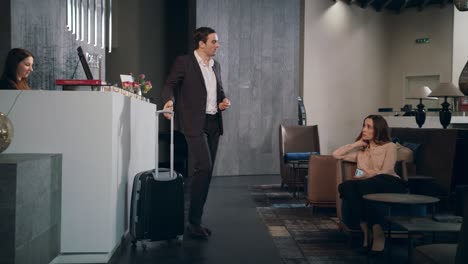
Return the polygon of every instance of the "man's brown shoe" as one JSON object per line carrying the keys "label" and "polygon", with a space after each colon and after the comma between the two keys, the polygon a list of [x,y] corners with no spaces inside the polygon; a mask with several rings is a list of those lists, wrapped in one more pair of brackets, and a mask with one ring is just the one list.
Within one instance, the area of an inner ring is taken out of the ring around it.
{"label": "man's brown shoe", "polygon": [[191,237],[197,239],[207,239],[209,235],[201,225],[191,224],[190,223],[187,227],[187,234]]}

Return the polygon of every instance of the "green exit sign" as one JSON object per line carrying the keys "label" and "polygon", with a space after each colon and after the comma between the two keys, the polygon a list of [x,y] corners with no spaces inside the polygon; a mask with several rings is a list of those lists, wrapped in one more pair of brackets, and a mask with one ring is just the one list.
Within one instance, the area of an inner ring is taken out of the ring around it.
{"label": "green exit sign", "polygon": [[418,38],[420,39],[416,39],[415,42],[417,44],[426,44],[430,43],[430,39],[428,38]]}

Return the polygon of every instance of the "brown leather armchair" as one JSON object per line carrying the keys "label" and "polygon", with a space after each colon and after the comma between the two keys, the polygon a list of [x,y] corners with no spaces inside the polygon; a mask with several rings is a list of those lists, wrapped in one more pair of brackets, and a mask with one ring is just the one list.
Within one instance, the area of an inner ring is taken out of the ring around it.
{"label": "brown leather armchair", "polygon": [[[339,197],[337,189],[339,184],[345,180],[351,179],[354,174],[356,167],[355,163],[337,160],[331,155],[311,155],[309,159],[308,168],[307,203],[306,205],[311,204],[312,208],[317,207],[340,207],[339,209],[337,208],[337,214],[340,220],[342,219],[341,215],[341,199]],[[401,162],[397,162],[396,169],[397,173],[407,180],[408,168],[413,161],[413,154],[411,150],[400,145],[397,145],[398,155],[397,159]]]}
{"label": "brown leather armchair", "polygon": [[301,171],[295,181],[292,173],[293,173],[285,162],[285,154],[289,152],[320,152],[320,148],[318,130],[318,125],[310,126],[288,125],[280,125],[279,138],[279,148],[280,170],[282,181],[282,186],[287,185],[290,187],[302,186],[306,170]]}
{"label": "brown leather armchair", "polygon": [[[336,184],[335,188],[338,189],[338,185],[345,181],[351,180],[356,170],[357,166],[355,162],[341,160],[336,161]],[[404,180],[408,181],[408,167],[411,167],[412,159],[412,155],[407,155],[410,154],[407,148],[398,148],[398,160],[395,166],[395,170]],[[350,239],[348,240],[349,244],[351,241],[351,237],[355,234],[360,234],[361,230],[357,227],[348,226],[343,220],[343,204],[338,191],[336,191],[336,211],[339,222],[339,226],[340,230],[348,234]]]}
{"label": "brown leather armchair", "polygon": [[316,207],[336,207],[337,187],[336,178],[337,170],[337,163],[340,162],[330,155],[311,155],[309,160],[308,173],[307,196],[307,206],[309,203],[312,207],[312,211]]}

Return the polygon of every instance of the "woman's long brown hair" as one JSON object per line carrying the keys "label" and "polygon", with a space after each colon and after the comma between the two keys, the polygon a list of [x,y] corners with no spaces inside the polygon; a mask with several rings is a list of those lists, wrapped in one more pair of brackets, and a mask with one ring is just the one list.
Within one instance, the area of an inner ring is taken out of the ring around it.
{"label": "woman's long brown hair", "polygon": [[6,81],[13,87],[17,89],[30,89],[27,78],[24,78],[20,81],[17,80],[17,68],[19,63],[25,59],[29,57],[35,58],[32,53],[24,49],[19,48],[15,48],[10,50],[8,54],[6,59],[3,73],[1,79]]}
{"label": "woman's long brown hair", "polygon": [[[363,119],[363,127],[365,124],[365,120],[370,118],[373,122],[374,132],[374,136],[373,140],[376,144],[381,145],[385,144],[386,143],[391,142],[391,139],[388,125],[385,119],[380,115],[370,115]],[[361,131],[356,139],[356,141],[360,140],[362,136],[362,129]]]}

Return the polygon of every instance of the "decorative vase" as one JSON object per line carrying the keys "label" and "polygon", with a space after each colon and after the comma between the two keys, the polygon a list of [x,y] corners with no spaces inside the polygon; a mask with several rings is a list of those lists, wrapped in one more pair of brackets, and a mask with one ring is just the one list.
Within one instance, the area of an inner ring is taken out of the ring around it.
{"label": "decorative vase", "polygon": [[459,78],[459,87],[462,92],[467,96],[468,96],[468,60],[467,62],[462,70],[462,71]]}
{"label": "decorative vase", "polygon": [[454,4],[459,11],[468,11],[468,0],[454,0]]}
{"label": "decorative vase", "polygon": [[444,129],[445,129],[450,125],[451,119],[452,114],[449,108],[449,104],[450,105],[447,101],[447,97],[445,97],[445,101],[440,105],[442,105],[442,109],[440,110],[439,115],[440,122]]}
{"label": "decorative vase", "polygon": [[12,141],[14,133],[13,126],[10,120],[7,116],[7,115],[1,112],[0,113],[0,153],[1,153],[7,149]]}
{"label": "decorative vase", "polygon": [[138,96],[142,96],[142,93],[140,87],[136,87],[138,88],[135,88],[135,94],[140,95]]}
{"label": "decorative vase", "polygon": [[420,103],[417,106],[418,110],[416,111],[415,116],[416,122],[419,128],[421,128],[425,122],[426,118],[426,113],[424,109],[424,104],[422,104],[422,99],[420,99]]}

